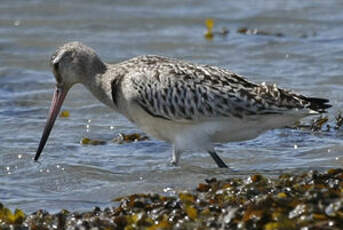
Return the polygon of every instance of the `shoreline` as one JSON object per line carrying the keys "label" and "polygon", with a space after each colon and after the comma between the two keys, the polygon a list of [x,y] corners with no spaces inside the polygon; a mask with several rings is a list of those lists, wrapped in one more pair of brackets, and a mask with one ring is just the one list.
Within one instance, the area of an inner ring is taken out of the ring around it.
{"label": "shoreline", "polygon": [[30,214],[26,214],[19,209],[13,212],[1,204],[0,209],[0,229],[138,229],[247,229],[282,230],[303,229],[343,229],[343,169],[330,169],[324,172],[320,172],[313,170],[298,174],[285,173],[277,177],[266,176],[255,174],[244,177],[235,177],[219,180],[213,178],[201,183],[191,191],[178,192],[173,196],[146,193],[142,194],[134,194],[113,200],[120,202],[119,206],[102,209],[98,207],[86,212],[70,212],[66,210],[53,214],[40,210]]}

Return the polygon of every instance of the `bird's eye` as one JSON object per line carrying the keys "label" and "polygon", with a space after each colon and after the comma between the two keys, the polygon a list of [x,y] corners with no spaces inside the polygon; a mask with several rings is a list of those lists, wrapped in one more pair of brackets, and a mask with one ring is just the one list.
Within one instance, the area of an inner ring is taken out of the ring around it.
{"label": "bird's eye", "polygon": [[61,76],[59,70],[59,63],[57,62],[58,63],[54,63],[53,66],[53,71],[55,78],[57,82],[58,83],[62,82]]}
{"label": "bird's eye", "polygon": [[58,62],[53,64],[54,71],[58,72],[59,68],[59,63]]}

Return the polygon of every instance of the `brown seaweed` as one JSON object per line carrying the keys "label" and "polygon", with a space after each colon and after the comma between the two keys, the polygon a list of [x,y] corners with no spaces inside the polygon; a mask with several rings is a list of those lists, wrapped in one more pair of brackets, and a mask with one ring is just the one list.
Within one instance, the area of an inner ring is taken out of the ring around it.
{"label": "brown seaweed", "polygon": [[117,137],[113,139],[113,142],[120,144],[127,143],[135,142],[140,141],[144,141],[149,139],[148,137],[142,134],[137,133],[129,134],[119,133]]}
{"label": "brown seaweed", "polygon": [[209,18],[205,20],[206,29],[207,29],[204,35],[207,40],[211,40],[215,37],[213,36],[222,36],[224,37],[228,35],[229,31],[226,27],[222,27],[220,31],[215,31],[213,30],[214,24],[214,20],[210,18]]}
{"label": "brown seaweed", "polygon": [[249,35],[260,35],[269,36],[284,37],[284,34],[282,33],[274,33],[261,30],[256,28],[252,29],[250,29],[247,27],[240,27],[237,31],[237,33]]}
{"label": "brown seaweed", "polygon": [[120,204],[116,207],[101,209],[97,207],[92,211],[80,213],[63,210],[56,214],[50,214],[45,211],[41,210],[26,216],[22,211],[16,210],[14,214],[7,208],[2,205],[0,207],[0,229],[66,229],[121,229],[125,230],[132,229],[238,229],[288,230],[305,229],[311,230],[328,229],[336,230],[343,229],[343,169],[331,169],[323,173],[312,170],[300,175],[283,174],[276,178],[270,178],[259,174],[251,175],[246,178],[228,178],[224,180],[209,179],[202,183],[193,191],[186,191],[180,192],[174,196],[164,196],[160,194],[136,194],[115,199]]}

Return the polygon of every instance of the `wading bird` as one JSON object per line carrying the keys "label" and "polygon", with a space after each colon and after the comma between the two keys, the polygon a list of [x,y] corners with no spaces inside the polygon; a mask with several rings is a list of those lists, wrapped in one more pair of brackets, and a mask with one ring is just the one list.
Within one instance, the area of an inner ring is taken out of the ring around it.
{"label": "wading bird", "polygon": [[208,152],[219,167],[227,167],[223,160],[219,157],[215,151],[213,143],[221,142],[241,141],[251,139],[268,130],[287,126],[308,115],[322,113],[331,106],[326,99],[308,97],[271,85],[254,83],[231,71],[208,65],[199,65],[175,59],[153,55],[136,57],[116,64],[106,64],[97,55],[94,50],[79,42],[71,42],[60,47],[51,57],[50,64],[57,82],[51,105],[48,119],[37,151],[34,160],[38,160],[47,140],[65,97],[72,86],[79,83],[83,84],[98,100],[120,113],[147,133],[154,137],[168,142],[173,145],[173,150],[171,163],[177,166],[181,152],[190,149]]}

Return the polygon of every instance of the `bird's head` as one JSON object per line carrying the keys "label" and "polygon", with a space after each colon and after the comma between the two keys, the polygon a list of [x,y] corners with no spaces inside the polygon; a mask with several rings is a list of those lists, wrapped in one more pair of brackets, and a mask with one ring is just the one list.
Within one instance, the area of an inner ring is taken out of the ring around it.
{"label": "bird's head", "polygon": [[79,42],[71,42],[64,45],[57,49],[55,53],[51,56],[50,61],[50,65],[54,74],[57,83],[57,87],[67,89],[71,88],[75,84],[80,83],[84,83],[88,80],[87,78],[92,76],[96,73],[101,72],[105,67],[102,61],[99,59],[94,50]]}
{"label": "bird's head", "polygon": [[37,161],[44,147],[62,105],[65,97],[72,86],[78,83],[87,84],[87,81],[91,81],[95,74],[104,72],[106,68],[104,63],[98,58],[94,50],[79,42],[70,42],[57,49],[55,53],[51,56],[50,65],[56,80],[56,86],[51,105],[47,122],[43,132],[41,140],[34,159]]}

